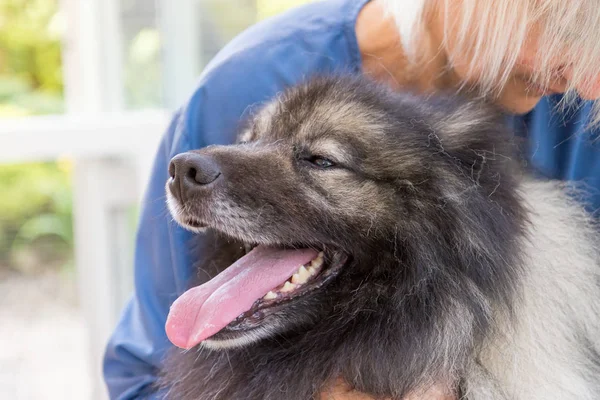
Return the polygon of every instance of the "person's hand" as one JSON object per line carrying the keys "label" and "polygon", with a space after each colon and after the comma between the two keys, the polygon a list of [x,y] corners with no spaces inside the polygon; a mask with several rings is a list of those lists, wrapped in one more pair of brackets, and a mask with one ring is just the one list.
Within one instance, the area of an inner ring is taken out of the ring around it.
{"label": "person's hand", "polygon": [[[335,383],[322,392],[319,400],[374,400],[374,398],[364,393],[359,392],[349,387],[342,379],[338,379]],[[434,386],[426,392],[418,395],[410,395],[404,400],[457,400],[455,396],[451,394],[443,387]]]}

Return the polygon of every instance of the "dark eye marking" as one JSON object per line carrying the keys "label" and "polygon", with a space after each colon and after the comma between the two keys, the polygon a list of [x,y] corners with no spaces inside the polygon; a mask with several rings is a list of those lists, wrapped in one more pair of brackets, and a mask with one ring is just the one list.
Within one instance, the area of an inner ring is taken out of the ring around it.
{"label": "dark eye marking", "polygon": [[305,161],[309,163],[316,168],[325,169],[337,166],[334,162],[324,157],[318,156],[309,156],[302,159]]}
{"label": "dark eye marking", "polygon": [[317,154],[313,154],[310,150],[306,148],[302,149],[294,145],[294,151],[296,160],[302,164],[308,167],[322,170],[337,167],[342,167],[344,166],[326,156]]}

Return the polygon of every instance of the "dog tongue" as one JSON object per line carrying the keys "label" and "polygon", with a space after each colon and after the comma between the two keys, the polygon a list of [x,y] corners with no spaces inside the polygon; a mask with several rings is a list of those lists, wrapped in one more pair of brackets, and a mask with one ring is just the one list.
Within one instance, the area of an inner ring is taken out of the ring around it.
{"label": "dog tongue", "polygon": [[319,254],[314,250],[308,249],[292,250],[262,246],[258,246],[214,278],[204,284],[187,291],[175,301],[171,307],[165,327],[169,340],[178,347],[189,349],[216,333],[245,311],[249,310],[256,300],[260,299],[271,290],[283,283],[301,266],[315,258]]}

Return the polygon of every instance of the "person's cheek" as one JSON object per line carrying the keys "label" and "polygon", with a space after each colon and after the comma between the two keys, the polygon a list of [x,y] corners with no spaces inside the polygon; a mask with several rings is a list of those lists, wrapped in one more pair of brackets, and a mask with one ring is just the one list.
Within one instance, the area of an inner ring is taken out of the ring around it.
{"label": "person's cheek", "polygon": [[[600,98],[600,74],[589,77],[590,78],[584,79],[584,82],[576,87],[576,90],[579,96],[585,100],[595,100]],[[572,80],[572,71],[567,69],[564,73],[564,77],[568,80]]]}
{"label": "person's cheek", "polygon": [[590,84],[582,85],[581,89],[577,87],[577,91],[580,96],[581,97],[586,100],[595,100],[600,98],[600,77],[596,77]]}

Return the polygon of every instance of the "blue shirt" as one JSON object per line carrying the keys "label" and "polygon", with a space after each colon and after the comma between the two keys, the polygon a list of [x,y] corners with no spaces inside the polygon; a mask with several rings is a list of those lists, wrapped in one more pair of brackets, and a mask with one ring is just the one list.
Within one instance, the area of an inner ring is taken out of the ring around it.
{"label": "blue shirt", "polygon": [[[203,240],[173,224],[169,216],[164,199],[164,186],[167,179],[169,160],[176,154],[211,144],[225,144],[233,142],[240,123],[252,108],[266,101],[284,88],[312,75],[339,72],[360,73],[361,59],[355,33],[355,19],[367,0],[331,0],[307,5],[252,27],[231,42],[214,58],[201,75],[198,86],[189,100],[175,115],[159,147],[143,204],[136,242],[135,265],[135,292],[125,309],[107,347],[104,362],[104,373],[111,399],[143,397],[160,398],[148,386],[155,381],[163,355],[170,346],[164,328],[170,305],[185,290],[192,273],[192,243]],[[543,99],[535,110],[527,116],[515,118],[515,126],[523,128],[531,144],[533,163],[545,176],[564,179],[584,180],[591,190],[592,208],[600,208],[600,195],[594,191],[600,189],[600,141],[598,131],[584,132],[591,105],[585,104],[565,122],[565,116],[552,108],[557,98]]]}

